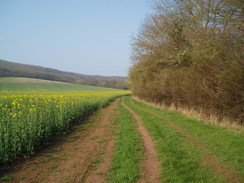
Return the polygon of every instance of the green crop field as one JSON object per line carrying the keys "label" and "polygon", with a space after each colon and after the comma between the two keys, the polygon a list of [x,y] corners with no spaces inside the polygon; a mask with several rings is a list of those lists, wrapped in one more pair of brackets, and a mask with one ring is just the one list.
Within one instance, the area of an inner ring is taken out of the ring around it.
{"label": "green crop field", "polygon": [[31,93],[60,92],[81,92],[85,91],[94,92],[110,92],[119,91],[121,90],[107,88],[92,86],[83,85],[67,83],[63,82],[50,81],[46,80],[28,78],[8,77],[0,77],[0,94],[5,95],[9,94],[10,93]]}

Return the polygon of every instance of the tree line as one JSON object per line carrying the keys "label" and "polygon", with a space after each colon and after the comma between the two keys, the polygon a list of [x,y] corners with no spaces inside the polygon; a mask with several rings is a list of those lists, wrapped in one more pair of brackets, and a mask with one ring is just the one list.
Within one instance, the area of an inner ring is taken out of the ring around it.
{"label": "tree line", "polygon": [[76,81],[77,85],[78,84],[94,86],[106,87],[108,88],[121,89],[128,90],[128,87],[125,81],[126,80],[119,79],[115,80],[117,79],[103,79],[103,77],[96,77],[88,76],[83,79],[79,80]]}
{"label": "tree line", "polygon": [[223,117],[227,117],[243,125],[244,117],[244,60],[243,56],[244,52],[244,36],[243,31],[244,27],[244,4],[242,0],[171,0],[169,1],[159,0],[153,2],[154,13],[146,18],[137,34],[132,40],[132,55],[133,65],[130,69],[128,79],[128,83],[134,95],[147,101],[169,105],[173,104],[177,106],[202,110],[207,114],[213,114],[217,115],[220,121]]}

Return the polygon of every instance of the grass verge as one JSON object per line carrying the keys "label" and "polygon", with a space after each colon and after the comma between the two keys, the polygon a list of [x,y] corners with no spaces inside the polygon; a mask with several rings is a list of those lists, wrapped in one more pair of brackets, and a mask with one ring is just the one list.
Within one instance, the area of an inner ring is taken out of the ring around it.
{"label": "grass verge", "polygon": [[136,105],[145,109],[153,112],[169,120],[190,134],[198,139],[210,152],[214,153],[219,161],[224,163],[228,165],[240,174],[244,182],[244,168],[243,164],[244,160],[243,154],[244,150],[244,136],[243,132],[241,133],[235,133],[225,128],[221,128],[220,126],[216,126],[205,123],[201,121],[190,119],[178,113],[172,112],[164,109],[160,109],[146,105],[133,99],[134,100],[130,100],[130,103]]}
{"label": "grass verge", "polygon": [[[165,123],[160,119],[150,114],[140,110],[131,104],[135,102],[129,98],[125,99],[125,103],[139,115],[145,127],[148,131],[152,138],[155,143],[157,152],[161,163],[161,168],[160,177],[163,182],[195,182],[222,183],[229,182],[222,177],[212,172],[210,168],[207,164],[202,163],[202,155],[200,151],[194,147],[194,145],[190,142],[180,133]],[[140,104],[136,104],[141,107],[145,108],[145,106]]]}

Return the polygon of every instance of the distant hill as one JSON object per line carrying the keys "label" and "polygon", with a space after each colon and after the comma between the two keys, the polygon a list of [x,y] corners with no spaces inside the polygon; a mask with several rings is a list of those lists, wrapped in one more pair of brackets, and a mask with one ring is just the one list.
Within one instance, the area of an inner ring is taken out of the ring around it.
{"label": "distant hill", "polygon": [[86,85],[99,86],[112,88],[123,89],[127,89],[127,86],[125,82],[125,77],[113,76],[109,76],[89,75],[85,75],[76,73],[61,71],[54,69],[31,65],[16,63],[3,60],[0,59],[0,77],[22,77],[33,78],[49,80],[54,81],[59,81]]}

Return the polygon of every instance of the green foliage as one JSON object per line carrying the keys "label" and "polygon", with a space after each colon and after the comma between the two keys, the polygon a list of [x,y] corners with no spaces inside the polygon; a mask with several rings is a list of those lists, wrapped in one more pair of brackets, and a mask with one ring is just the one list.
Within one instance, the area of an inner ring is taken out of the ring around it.
{"label": "green foliage", "polygon": [[0,177],[0,181],[11,181],[12,179],[13,178],[9,176],[5,176],[1,178]]}
{"label": "green foliage", "polygon": [[76,140],[73,138],[68,138],[67,137],[66,142],[74,142]]}

